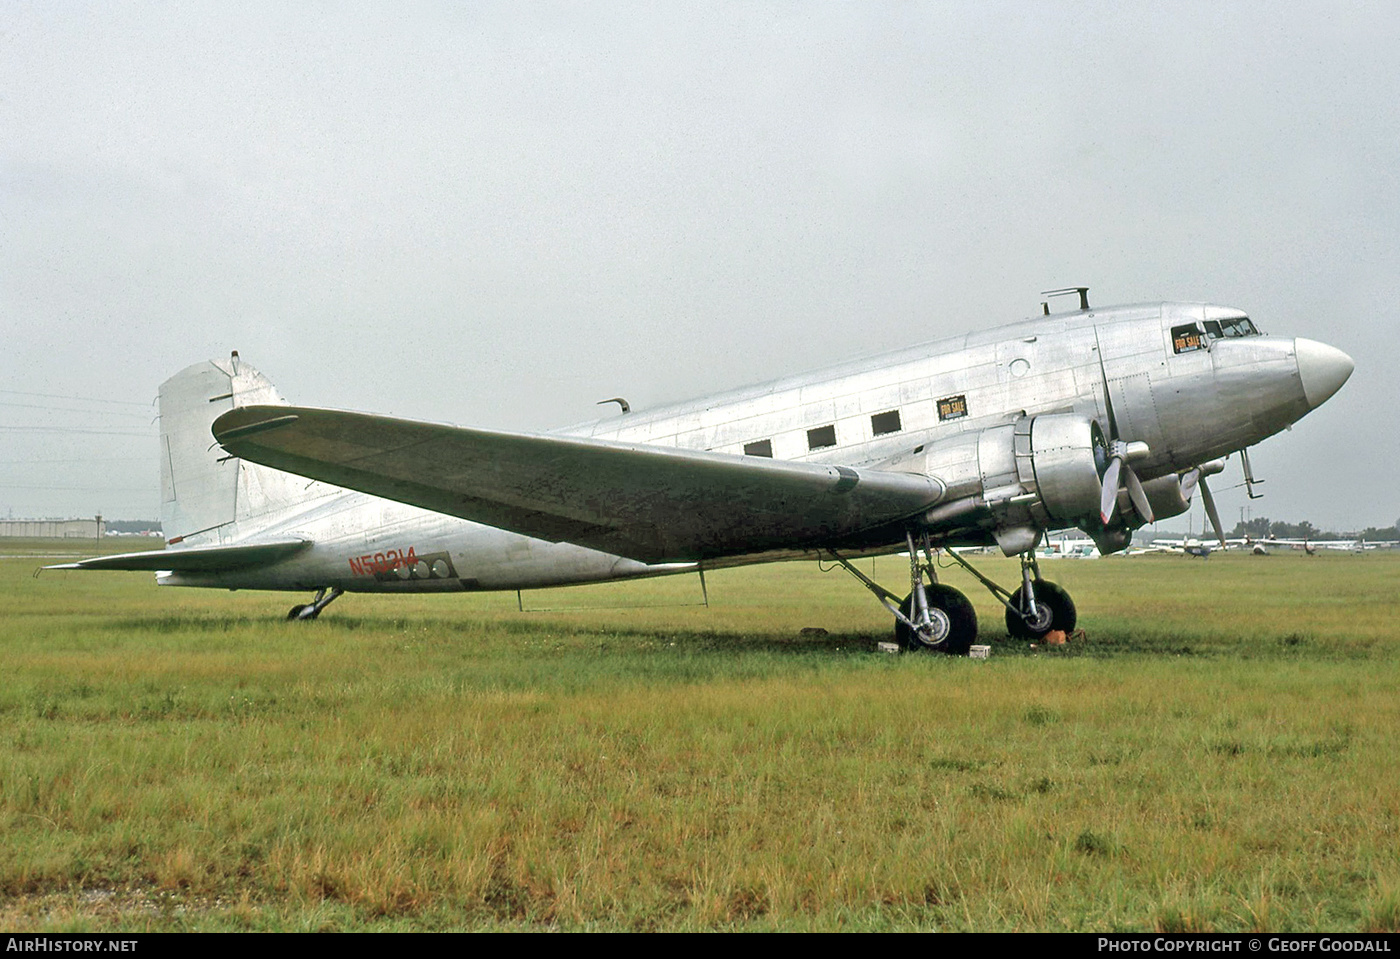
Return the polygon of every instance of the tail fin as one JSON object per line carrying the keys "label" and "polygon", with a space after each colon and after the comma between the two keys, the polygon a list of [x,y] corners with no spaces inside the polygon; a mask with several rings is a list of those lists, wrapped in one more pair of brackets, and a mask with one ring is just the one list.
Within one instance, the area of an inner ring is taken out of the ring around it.
{"label": "tail fin", "polygon": [[159,392],[161,460],[162,524],[168,544],[188,541],[189,545],[226,542],[239,536],[238,524],[308,500],[307,480],[228,456],[215,442],[209,427],[218,416],[240,406],[260,404],[285,405],[286,401],[268,379],[233,353],[229,360],[198,362],[163,382]]}

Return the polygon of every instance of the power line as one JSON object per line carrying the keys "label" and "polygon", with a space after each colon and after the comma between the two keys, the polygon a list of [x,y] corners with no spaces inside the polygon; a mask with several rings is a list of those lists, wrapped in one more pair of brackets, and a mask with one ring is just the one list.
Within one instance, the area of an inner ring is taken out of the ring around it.
{"label": "power line", "polygon": [[95,457],[76,459],[55,459],[3,460],[0,464],[4,466],[19,465],[38,465],[61,464],[94,463],[133,462],[149,462],[151,458],[147,456],[132,456],[130,457]]}
{"label": "power line", "polygon": [[156,492],[155,486],[135,488],[123,487],[86,487],[44,486],[0,484],[0,489],[51,491],[75,491],[108,493],[113,492],[131,492],[152,493]]}
{"label": "power line", "polygon": [[131,436],[154,438],[155,434],[151,432],[141,432],[110,430],[98,430],[78,428],[58,427],[4,426],[0,426],[0,431],[11,432],[32,432],[100,435]]}
{"label": "power line", "polygon": [[145,418],[151,415],[150,413],[137,413],[124,410],[109,410],[87,409],[72,407],[63,407],[39,404],[31,404],[0,400],[0,406],[12,408],[20,408],[44,410],[51,412],[67,412],[103,416],[116,416],[138,418]]}
{"label": "power line", "polygon": [[29,396],[56,399],[62,399],[111,404],[136,406],[146,408],[150,407],[151,403],[145,403],[89,397],[0,389],[0,393],[12,395]]}

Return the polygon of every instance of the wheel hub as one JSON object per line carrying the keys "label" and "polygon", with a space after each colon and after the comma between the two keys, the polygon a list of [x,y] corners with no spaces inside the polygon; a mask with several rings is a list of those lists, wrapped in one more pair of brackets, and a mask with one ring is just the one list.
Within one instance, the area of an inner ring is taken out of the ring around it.
{"label": "wheel hub", "polygon": [[1047,605],[1036,601],[1029,612],[1023,612],[1022,616],[1028,628],[1036,632],[1043,632],[1048,630],[1053,620],[1053,610]]}
{"label": "wheel hub", "polygon": [[917,631],[917,635],[920,642],[928,646],[935,646],[945,642],[951,630],[951,620],[944,610],[931,606],[928,610],[928,622],[920,625]]}

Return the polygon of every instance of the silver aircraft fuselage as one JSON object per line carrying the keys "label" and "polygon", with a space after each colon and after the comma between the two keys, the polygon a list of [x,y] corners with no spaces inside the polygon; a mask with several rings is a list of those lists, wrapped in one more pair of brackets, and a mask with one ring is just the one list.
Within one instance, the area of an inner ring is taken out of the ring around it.
{"label": "silver aircraft fuselage", "polygon": [[[562,430],[561,434],[640,444],[885,469],[918,469],[925,451],[1029,417],[1072,412],[1102,424],[1113,421],[1119,434],[1148,448],[1132,465],[1143,482],[1176,474],[1258,443],[1300,419],[1339,389],[1353,367],[1344,353],[1309,339],[1258,334],[1242,311],[1202,304],[1156,303],[1048,315],[684,403],[614,416]],[[563,542],[549,542],[360,493],[322,486],[310,500],[250,523],[230,522],[204,541],[231,544],[254,538],[301,537],[312,545],[278,563],[240,570],[162,573],[162,584],[229,588],[411,592],[520,589],[694,570],[693,562],[652,565]],[[963,466],[942,462],[944,484],[986,482],[985,467],[971,454]],[[943,544],[992,541],[989,529],[954,525],[933,534]],[[767,553],[726,558],[705,566],[767,561],[783,556]],[[904,548],[903,538],[868,544],[869,553]],[[443,575],[409,576],[409,567],[421,561]]]}

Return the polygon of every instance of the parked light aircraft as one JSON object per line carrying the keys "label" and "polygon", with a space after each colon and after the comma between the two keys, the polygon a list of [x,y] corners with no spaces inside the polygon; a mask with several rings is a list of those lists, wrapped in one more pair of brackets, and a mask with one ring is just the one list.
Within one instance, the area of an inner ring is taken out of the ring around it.
{"label": "parked light aircraft", "polygon": [[[99,557],[54,568],[156,571],[162,585],[316,591],[314,600],[293,607],[288,618],[314,619],[342,592],[509,590],[667,574],[802,557],[835,560],[860,580],[894,616],[896,639],[906,648],[965,653],[977,634],[976,613],[964,594],[936,580],[934,549],[992,545],[1021,560],[1020,582],[1012,590],[994,583],[949,549],[1003,604],[1009,632],[1028,639],[1075,627],[1076,609],[1068,592],[1041,577],[1034,549],[1048,530],[1079,528],[1106,554],[1126,548],[1135,527],[1186,511],[1198,485],[1220,535],[1205,477],[1224,467],[1220,458],[1280,432],[1334,395],[1354,369],[1346,353],[1310,339],[1261,334],[1242,311],[1206,304],[1162,303],[1091,309],[1085,288],[1075,288],[1080,307],[966,335],[656,410],[624,413],[550,434],[511,433],[288,405],[265,377],[238,358],[195,364],[160,388],[162,519],[168,542],[166,551]],[[896,593],[874,582],[849,562],[856,556],[909,552],[909,587]]]}
{"label": "parked light aircraft", "polygon": [[[1197,558],[1208,559],[1210,555],[1217,547],[1214,543],[1202,541],[1194,536],[1181,539],[1153,539],[1150,552],[1169,553]],[[1242,544],[1242,540],[1220,540],[1219,548],[1228,550]]]}
{"label": "parked light aircraft", "polygon": [[1053,538],[1046,536],[1036,548],[1036,556],[1040,559],[1074,558],[1079,559],[1098,559],[1101,555],[1097,546],[1093,540],[1086,537],[1068,538],[1070,537]]}
{"label": "parked light aircraft", "polygon": [[[1241,539],[1225,539],[1226,549],[1249,549],[1255,555],[1270,555],[1270,550],[1278,549],[1302,550],[1309,555],[1316,555],[1318,550],[1360,553],[1377,549],[1392,548],[1398,544],[1394,541],[1369,541],[1361,537],[1349,539],[1327,540],[1316,540],[1308,538],[1280,538],[1272,536],[1260,539],[1247,536]],[[1154,545],[1162,544],[1167,545],[1169,541],[1153,540]]]}
{"label": "parked light aircraft", "polygon": [[1271,538],[1271,539],[1259,541],[1265,547],[1286,547],[1292,549],[1301,549],[1313,556],[1318,549],[1358,553],[1382,547],[1390,547],[1392,543],[1379,541],[1369,542],[1359,538],[1338,540],[1283,539]]}
{"label": "parked light aircraft", "polygon": [[[1226,550],[1248,550],[1255,556],[1268,556],[1272,548],[1283,548],[1303,550],[1309,555],[1315,555],[1318,549],[1358,553],[1384,544],[1369,544],[1360,539],[1345,540],[1311,541],[1307,539],[1281,539],[1275,538],[1255,539],[1247,536],[1242,538],[1221,539],[1219,548]],[[1169,552],[1197,557],[1206,558],[1218,547],[1212,542],[1204,542],[1194,537],[1181,539],[1153,539],[1152,551]]]}

